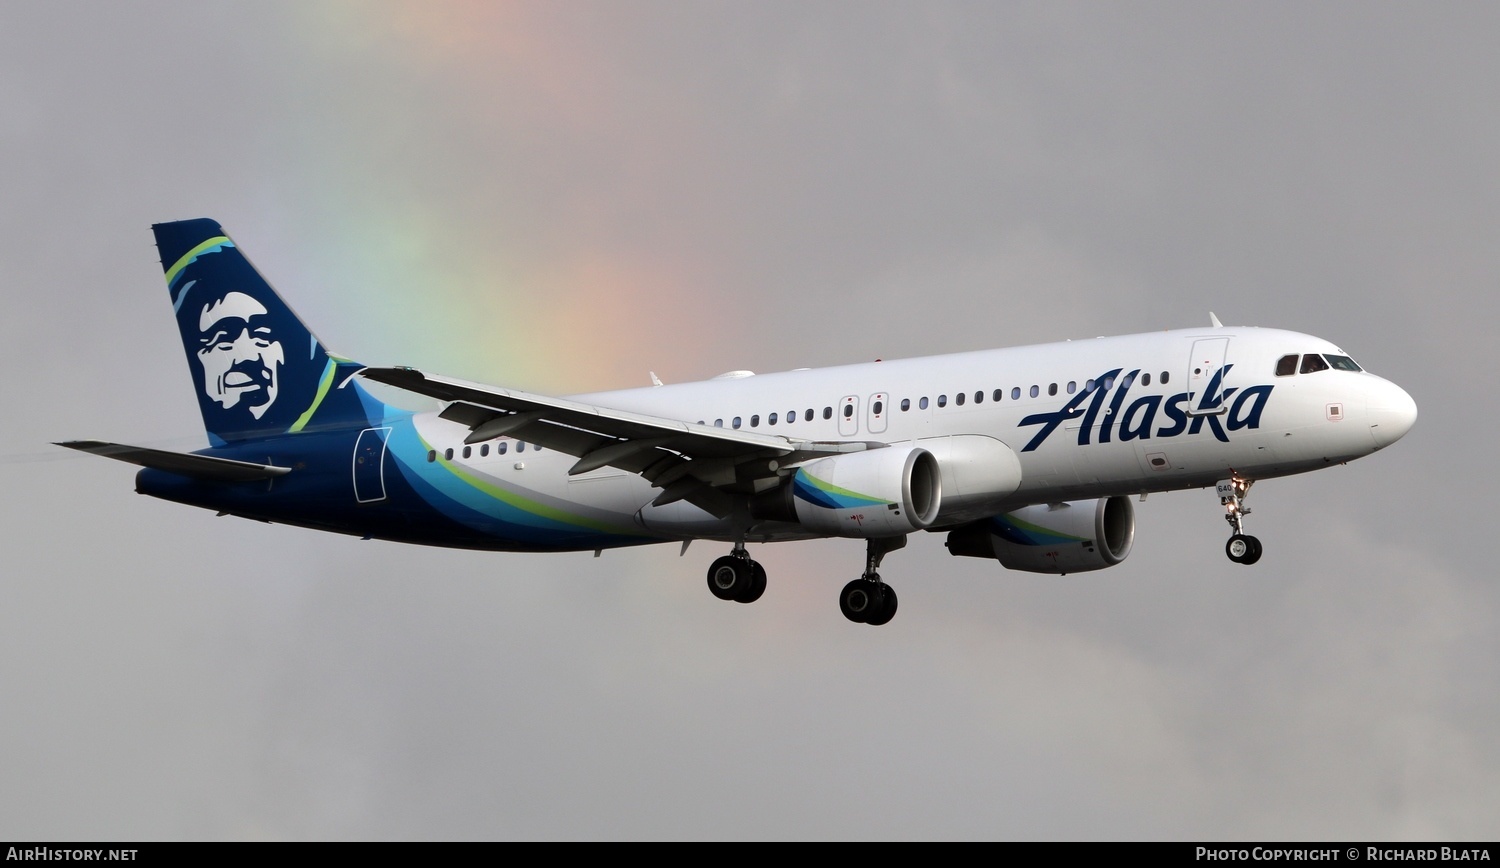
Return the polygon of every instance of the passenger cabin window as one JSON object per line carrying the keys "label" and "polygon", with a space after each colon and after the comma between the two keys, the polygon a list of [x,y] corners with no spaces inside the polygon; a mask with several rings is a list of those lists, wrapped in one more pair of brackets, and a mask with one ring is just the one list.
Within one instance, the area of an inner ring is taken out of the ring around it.
{"label": "passenger cabin window", "polygon": [[974,402],[977,404],[982,403],[984,399],[984,391],[976,391],[974,394]]}
{"label": "passenger cabin window", "polygon": [[1019,400],[1021,396],[1021,391],[1020,387],[1013,387],[1011,394],[1012,400]]}
{"label": "passenger cabin window", "polygon": [[1049,396],[1053,396],[1057,395],[1058,389],[1057,383],[1051,383],[1048,388],[1048,392]]}
{"label": "passenger cabin window", "polygon": [[1324,354],[1324,357],[1334,369],[1345,371],[1351,371],[1355,372],[1363,370],[1352,359],[1346,356],[1328,354]]}
{"label": "passenger cabin window", "polygon": [[1302,363],[1300,369],[1300,373],[1307,374],[1320,371],[1327,370],[1329,366],[1320,355],[1314,354],[1305,354],[1302,359]]}
{"label": "passenger cabin window", "polygon": [[714,426],[722,428],[723,426],[723,419],[719,418],[714,420]]}
{"label": "passenger cabin window", "polygon": [[904,398],[901,402],[900,407],[903,412],[909,411],[911,403],[909,399]]}
{"label": "passenger cabin window", "polygon": [[852,418],[854,408],[852,404],[846,404],[843,408],[843,417],[846,419]]}
{"label": "passenger cabin window", "polygon": [[940,394],[937,399],[937,405],[940,409],[946,407],[947,402],[947,398],[946,394]]}
{"label": "passenger cabin window", "polygon": [[998,388],[993,391],[992,400],[996,402],[1000,402],[1003,397],[1003,390]]}
{"label": "passenger cabin window", "polygon": [[486,457],[489,455],[489,451],[490,447],[488,443],[483,443],[480,448],[480,453],[481,457]]}
{"label": "passenger cabin window", "polygon": [[1039,396],[1039,387],[1036,385],[1031,385],[1029,393],[1030,397],[1035,398]]}
{"label": "passenger cabin window", "polygon": [[750,427],[758,427],[760,419],[760,416],[757,414],[753,414],[750,419]]}
{"label": "passenger cabin window", "polygon": [[740,429],[742,422],[741,417],[735,416],[732,420],[732,427],[735,429]]}
{"label": "passenger cabin window", "polygon": [[1068,394],[1074,394],[1076,390],[1076,381],[1069,381],[1067,384],[1066,390]]}
{"label": "passenger cabin window", "polygon": [[925,396],[919,399],[919,408],[924,410],[929,408],[929,399]]}
{"label": "passenger cabin window", "polygon": [[[880,415],[883,411],[883,402],[878,400],[874,402],[872,410],[876,416]],[[851,408],[850,407],[852,413],[852,406]]]}
{"label": "passenger cabin window", "polygon": [[503,455],[506,454],[508,447],[508,443],[504,441],[498,443],[496,448],[497,454]]}
{"label": "passenger cabin window", "polygon": [[768,424],[773,426],[777,424],[778,417],[777,413],[774,412],[769,414],[768,419]]}
{"label": "passenger cabin window", "polygon": [[520,453],[525,451],[526,443],[523,441],[518,441],[516,451]]}
{"label": "passenger cabin window", "polygon": [[427,454],[427,459],[429,463],[436,461],[436,450],[429,450]]}
{"label": "passenger cabin window", "polygon": [[963,406],[965,402],[966,398],[966,393],[961,392],[956,394],[955,398],[955,402],[957,406]]}
{"label": "passenger cabin window", "polygon": [[1160,383],[1164,385],[1169,383],[1169,372],[1163,371],[1160,376]]}
{"label": "passenger cabin window", "polygon": [[472,446],[464,446],[462,452],[462,456],[465,460],[471,457]]}
{"label": "passenger cabin window", "polygon": [[454,450],[451,448],[446,448],[444,454],[445,461],[446,460],[452,461]]}
{"label": "passenger cabin window", "polygon": [[822,417],[825,421],[832,418],[832,407],[825,407],[823,411]]}
{"label": "passenger cabin window", "polygon": [[1143,386],[1149,386],[1151,382],[1151,373],[1144,373],[1141,378],[1141,382]]}
{"label": "passenger cabin window", "polygon": [[805,412],[805,421],[813,421],[815,412],[812,408],[808,408]]}
{"label": "passenger cabin window", "polygon": [[1295,374],[1297,370],[1298,357],[1297,353],[1283,356],[1279,359],[1276,365],[1275,372],[1275,376],[1290,376]]}

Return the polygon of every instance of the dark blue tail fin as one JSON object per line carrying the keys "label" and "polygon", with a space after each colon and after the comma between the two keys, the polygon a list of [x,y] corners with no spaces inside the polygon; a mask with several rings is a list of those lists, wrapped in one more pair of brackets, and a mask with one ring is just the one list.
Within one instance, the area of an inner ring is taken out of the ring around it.
{"label": "dark blue tail fin", "polygon": [[251,265],[215,220],[195,219],[152,226],[206,429],[214,445],[221,445],[260,437],[337,427],[367,426],[380,417],[382,406],[349,377],[363,366],[331,354]]}

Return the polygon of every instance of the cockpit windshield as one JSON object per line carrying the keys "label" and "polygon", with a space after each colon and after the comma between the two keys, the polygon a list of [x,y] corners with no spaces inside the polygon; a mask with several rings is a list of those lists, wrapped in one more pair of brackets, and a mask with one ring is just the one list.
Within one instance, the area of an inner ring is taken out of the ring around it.
{"label": "cockpit windshield", "polygon": [[1299,373],[1306,374],[1327,370],[1330,366],[1319,354],[1304,354]]}
{"label": "cockpit windshield", "polygon": [[1309,353],[1300,356],[1300,368],[1298,364],[1299,357],[1296,353],[1283,356],[1278,360],[1275,371],[1276,376],[1291,376],[1297,373],[1306,374],[1314,373],[1330,369],[1357,372],[1363,370],[1351,358],[1342,355]]}

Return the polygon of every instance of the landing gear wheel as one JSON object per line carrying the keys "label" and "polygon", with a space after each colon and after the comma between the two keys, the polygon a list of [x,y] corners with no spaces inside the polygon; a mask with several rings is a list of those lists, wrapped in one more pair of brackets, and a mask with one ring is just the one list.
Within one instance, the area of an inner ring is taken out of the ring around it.
{"label": "landing gear wheel", "polygon": [[873,626],[879,626],[888,623],[895,615],[897,608],[897,596],[895,590],[892,586],[881,584],[884,591],[884,600],[883,605],[879,613],[869,618],[866,623]]}
{"label": "landing gear wheel", "polygon": [[861,578],[849,582],[840,592],[840,609],[847,619],[856,623],[876,623],[875,619],[883,615],[888,586],[876,580]]}
{"label": "landing gear wheel", "polygon": [[1252,511],[1244,503],[1253,480],[1234,475],[1217,483],[1216,490],[1226,511],[1225,518],[1232,528],[1232,534],[1226,545],[1226,554],[1232,562],[1245,565],[1255,564],[1260,558],[1262,553],[1261,542],[1255,537],[1244,534],[1243,517]]}
{"label": "landing gear wheel", "polygon": [[745,556],[728,555],[716,559],[708,569],[707,582],[709,590],[717,599],[747,603],[757,601],[766,589],[766,573],[761,565]]}
{"label": "landing gear wheel", "polygon": [[1232,562],[1245,565],[1251,565],[1259,560],[1263,551],[1261,543],[1256,537],[1242,534],[1233,534],[1226,544],[1226,554]]}
{"label": "landing gear wheel", "polygon": [[752,560],[748,562],[750,567],[750,579],[742,593],[733,598],[738,602],[747,604],[754,602],[760,598],[765,591],[767,582],[765,569],[758,563]]}
{"label": "landing gear wheel", "polygon": [[734,600],[746,593],[748,587],[752,584],[751,577],[750,561],[732,556],[724,556],[715,560],[708,569],[707,580],[708,588],[715,597],[722,600]]}

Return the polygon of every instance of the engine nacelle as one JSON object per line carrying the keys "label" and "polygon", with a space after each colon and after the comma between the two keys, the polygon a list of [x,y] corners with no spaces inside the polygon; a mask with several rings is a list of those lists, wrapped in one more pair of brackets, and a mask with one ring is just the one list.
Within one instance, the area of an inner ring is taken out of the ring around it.
{"label": "engine nacelle", "polygon": [[1022,470],[1017,454],[1008,446],[995,438],[979,435],[955,435],[918,440],[916,445],[931,452],[941,468],[942,502],[938,521],[939,525],[954,525],[995,515],[1005,500],[1021,486]]}
{"label": "engine nacelle", "polygon": [[950,532],[947,545],[952,555],[994,558],[1007,568],[1042,573],[1063,574],[1101,569],[1118,564],[1127,557],[1133,544],[1135,530],[1133,505],[1127,496],[1112,496],[1099,499],[1029,507],[971,524]]}
{"label": "engine nacelle", "polygon": [[914,446],[894,446],[822,458],[799,467],[786,489],[796,521],[811,530],[831,535],[862,538],[901,535],[929,527],[938,514],[941,501],[941,475],[938,463],[930,451]]}

